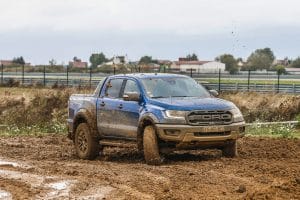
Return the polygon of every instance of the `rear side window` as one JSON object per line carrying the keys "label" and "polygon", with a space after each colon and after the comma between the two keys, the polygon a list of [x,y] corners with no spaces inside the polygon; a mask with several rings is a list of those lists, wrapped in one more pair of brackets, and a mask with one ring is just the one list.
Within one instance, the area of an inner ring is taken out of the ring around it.
{"label": "rear side window", "polygon": [[110,98],[120,98],[120,92],[122,87],[123,79],[113,79],[108,82],[106,91],[105,96],[109,97]]}

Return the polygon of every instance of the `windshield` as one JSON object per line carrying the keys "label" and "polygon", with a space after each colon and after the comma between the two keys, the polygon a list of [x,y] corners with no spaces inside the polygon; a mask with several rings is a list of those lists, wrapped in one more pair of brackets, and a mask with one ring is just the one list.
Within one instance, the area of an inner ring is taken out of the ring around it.
{"label": "windshield", "polygon": [[142,79],[142,82],[146,91],[147,95],[151,98],[157,98],[178,97],[199,97],[201,98],[210,97],[209,93],[204,87],[197,83],[194,79],[187,77],[159,77],[157,78],[148,78]]}

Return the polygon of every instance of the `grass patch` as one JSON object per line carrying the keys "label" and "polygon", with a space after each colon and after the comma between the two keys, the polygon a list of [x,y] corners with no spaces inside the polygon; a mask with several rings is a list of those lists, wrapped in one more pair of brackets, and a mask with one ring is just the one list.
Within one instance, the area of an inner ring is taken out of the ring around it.
{"label": "grass patch", "polygon": [[67,132],[67,128],[65,124],[54,124],[51,126],[41,126],[35,125],[24,127],[20,127],[12,125],[4,127],[1,128],[0,132],[0,136],[18,136],[22,135],[31,136],[48,135],[49,133],[54,134],[66,134]]}
{"label": "grass patch", "polygon": [[295,127],[296,126],[286,124],[266,125],[262,125],[256,124],[258,125],[252,125],[247,127],[246,129],[246,133],[247,135],[256,136],[272,137],[277,138],[289,138],[291,139],[296,138],[300,138],[300,130]]}

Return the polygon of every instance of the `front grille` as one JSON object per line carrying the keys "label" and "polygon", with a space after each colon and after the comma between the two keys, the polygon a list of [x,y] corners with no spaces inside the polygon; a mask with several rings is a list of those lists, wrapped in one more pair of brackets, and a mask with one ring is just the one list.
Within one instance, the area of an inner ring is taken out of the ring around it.
{"label": "front grille", "polygon": [[190,125],[200,125],[204,126],[211,125],[223,125],[230,124],[232,121],[232,114],[228,111],[212,111],[203,110],[199,111],[191,111],[187,116],[187,120]]}

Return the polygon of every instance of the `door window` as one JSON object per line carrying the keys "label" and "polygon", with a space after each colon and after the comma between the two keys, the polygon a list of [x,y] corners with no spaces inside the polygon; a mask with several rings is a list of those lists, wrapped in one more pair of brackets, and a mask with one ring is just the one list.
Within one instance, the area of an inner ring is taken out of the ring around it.
{"label": "door window", "polygon": [[122,87],[123,79],[113,79],[108,82],[106,91],[105,96],[109,97],[110,98],[120,98],[120,92]]}
{"label": "door window", "polygon": [[140,90],[139,90],[138,86],[135,81],[131,80],[127,80],[126,85],[124,90],[124,94],[129,93],[136,93],[140,94]]}

